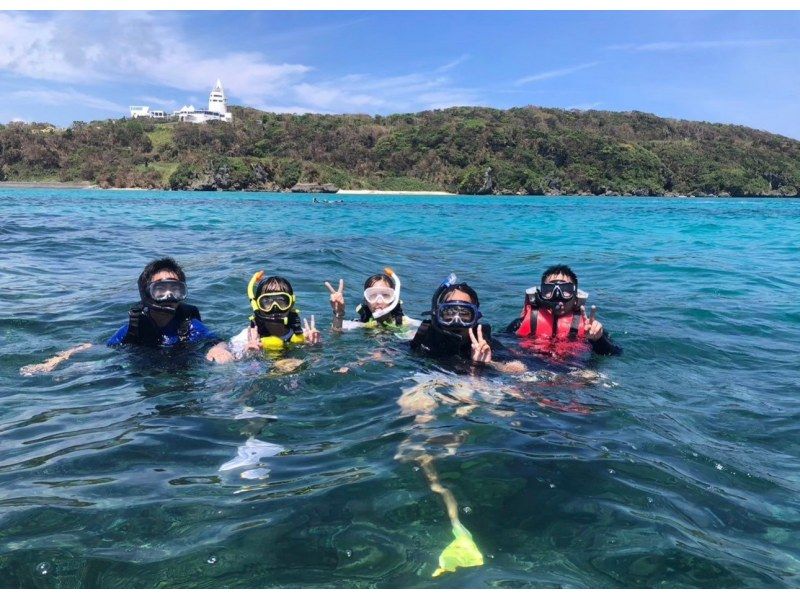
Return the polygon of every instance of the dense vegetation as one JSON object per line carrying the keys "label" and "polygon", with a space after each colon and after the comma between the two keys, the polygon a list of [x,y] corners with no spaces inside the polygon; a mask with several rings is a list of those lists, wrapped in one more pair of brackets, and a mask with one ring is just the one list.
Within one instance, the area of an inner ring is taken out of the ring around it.
{"label": "dense vegetation", "polygon": [[800,141],[744,127],[667,119],[639,112],[569,111],[531,107],[500,110],[485,108],[456,108],[390,116],[273,114],[234,106],[234,124],[214,122],[201,125],[125,119],[74,124],[65,130],[42,124],[10,124],[0,128],[0,181],[88,181],[102,186],[186,189],[243,189],[286,190],[301,182],[331,183],[343,189],[440,190],[463,193],[583,194],[797,196],[800,191]]}

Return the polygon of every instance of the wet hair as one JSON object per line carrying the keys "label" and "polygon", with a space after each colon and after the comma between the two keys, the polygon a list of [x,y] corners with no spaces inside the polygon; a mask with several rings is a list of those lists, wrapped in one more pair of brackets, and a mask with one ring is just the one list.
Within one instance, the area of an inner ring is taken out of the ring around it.
{"label": "wet hair", "polygon": [[542,275],[541,282],[544,283],[549,276],[553,275],[560,274],[568,276],[577,287],[578,283],[578,279],[577,276],[571,268],[567,265],[561,264],[557,264],[546,269]]}
{"label": "wet hair", "polygon": [[163,257],[152,261],[145,266],[138,280],[138,286],[141,293],[150,282],[153,276],[162,271],[167,271],[172,272],[177,275],[178,279],[183,282],[187,280],[184,272],[180,265],[171,257]]}
{"label": "wet hair", "polygon": [[371,276],[365,281],[364,286],[365,290],[373,286],[376,282],[381,281],[386,282],[393,290],[395,287],[395,283],[393,278],[387,275],[382,273]]}
{"label": "wet hair", "polygon": [[459,283],[448,288],[440,297],[438,303],[442,303],[448,301],[455,291],[460,291],[465,293],[469,296],[472,303],[479,307],[480,306],[478,296],[475,290],[466,283]]}
{"label": "wet hair", "polygon": [[291,295],[294,294],[292,286],[286,278],[276,276],[272,276],[261,280],[256,287],[256,296],[265,292],[284,292]]}

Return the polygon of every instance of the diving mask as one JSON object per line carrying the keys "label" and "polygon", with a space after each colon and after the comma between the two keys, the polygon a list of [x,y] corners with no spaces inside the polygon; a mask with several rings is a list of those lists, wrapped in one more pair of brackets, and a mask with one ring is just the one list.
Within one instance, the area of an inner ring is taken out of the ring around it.
{"label": "diving mask", "polygon": [[187,286],[183,281],[172,279],[166,279],[153,282],[146,286],[147,293],[152,300],[158,303],[167,302],[179,302],[185,300],[188,293]]}
{"label": "diving mask", "polygon": [[364,292],[364,297],[368,303],[373,304],[382,301],[386,305],[390,304],[393,300],[396,293],[395,289],[387,287],[369,287]]}
{"label": "diving mask", "polygon": [[570,282],[554,282],[552,283],[542,283],[541,285],[540,294],[543,299],[550,301],[559,301],[557,300],[567,301],[571,300],[577,294],[577,284]]}
{"label": "diving mask", "polygon": [[471,328],[482,316],[478,307],[474,304],[468,302],[458,301],[443,302],[437,306],[435,316],[437,320],[442,326],[458,328]]}
{"label": "diving mask", "polygon": [[400,300],[401,281],[391,267],[385,267],[384,272],[387,276],[391,277],[395,285],[395,289],[377,288],[372,287],[365,290],[364,295],[365,299],[369,302],[370,300],[367,294],[370,290],[375,293],[382,292],[391,292],[390,299],[387,306],[381,309],[375,310],[372,315],[376,320],[392,312],[397,306]]}
{"label": "diving mask", "polygon": [[269,293],[264,293],[257,297],[256,302],[258,310],[267,313],[275,311],[288,311],[294,303],[295,299],[294,295],[283,292],[267,292]]}

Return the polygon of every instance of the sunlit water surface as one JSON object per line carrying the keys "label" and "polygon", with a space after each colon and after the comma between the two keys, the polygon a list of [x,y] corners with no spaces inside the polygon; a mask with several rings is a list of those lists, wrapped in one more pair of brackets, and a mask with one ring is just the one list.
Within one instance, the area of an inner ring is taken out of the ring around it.
{"label": "sunlit water surface", "polygon": [[[800,587],[800,382],[800,252],[800,204],[797,200],[318,196],[345,202],[315,205],[309,195],[0,190],[0,587]],[[409,353],[400,338],[356,332],[332,336],[325,280],[345,279],[349,313],[357,303],[364,278],[390,264],[402,277],[406,312],[419,316],[440,280],[453,270],[480,292],[485,320],[501,328],[519,314],[524,291],[545,267],[558,261],[572,265],[624,356],[586,360],[582,367],[600,373],[598,381],[581,381],[564,364],[540,364],[537,376],[459,377]],[[303,315],[315,314],[325,341],[320,348],[294,350],[306,362],[297,372],[279,375],[265,358],[210,366],[199,351],[178,354],[106,348],[103,343],[123,322],[137,295],[135,280],[146,261],[166,253],[179,259],[188,273],[191,298],[211,328],[226,338],[242,329],[249,313],[244,286],[258,268],[292,280]],[[485,565],[431,578],[440,551],[453,539],[443,505],[414,462],[395,458],[405,440],[421,431],[396,403],[404,390],[431,378],[441,380],[440,396],[463,383],[475,387],[479,408],[462,417],[444,400],[424,434],[462,439],[454,455],[428,442],[443,484],[455,494],[462,519],[485,557]],[[280,445],[284,450],[250,468],[220,470],[250,438]],[[21,377],[18,369],[87,340],[97,345],[43,376]],[[390,362],[369,359],[379,348]]]}

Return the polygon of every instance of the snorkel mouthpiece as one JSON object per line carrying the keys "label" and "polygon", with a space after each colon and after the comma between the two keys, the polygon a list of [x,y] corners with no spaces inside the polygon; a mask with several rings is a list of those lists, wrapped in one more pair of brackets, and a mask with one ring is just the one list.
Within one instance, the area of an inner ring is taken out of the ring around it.
{"label": "snorkel mouthpiece", "polygon": [[385,267],[384,270],[385,274],[391,277],[395,284],[393,301],[387,307],[373,312],[373,318],[377,320],[393,311],[399,303],[400,297],[401,283],[399,278],[391,267]]}

